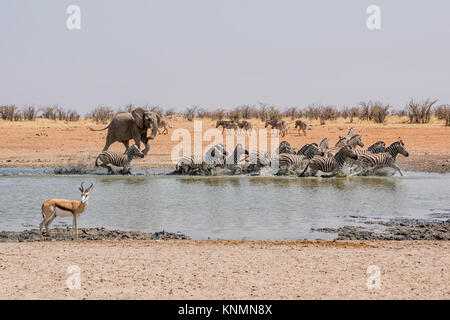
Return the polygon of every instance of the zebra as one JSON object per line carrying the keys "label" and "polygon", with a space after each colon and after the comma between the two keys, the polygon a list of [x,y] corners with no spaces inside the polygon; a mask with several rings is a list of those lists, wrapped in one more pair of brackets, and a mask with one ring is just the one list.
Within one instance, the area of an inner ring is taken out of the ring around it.
{"label": "zebra", "polygon": [[259,172],[261,168],[270,167],[272,164],[272,159],[268,153],[263,151],[252,151],[249,155],[249,164],[247,167],[247,172],[251,173],[255,172],[255,173]]}
{"label": "zebra", "polygon": [[298,150],[297,154],[300,155],[304,155],[305,150],[309,148],[312,145],[316,146],[317,147],[318,147],[316,143],[312,143],[310,144],[306,144]]}
{"label": "zebra", "polygon": [[204,157],[199,155],[185,156],[181,158],[178,162],[176,166],[176,173],[181,174],[213,174],[214,170],[217,166],[224,166],[225,159],[228,154],[223,145],[219,144],[212,147],[205,153]]}
{"label": "zebra", "polygon": [[236,130],[239,128],[237,123],[232,121],[224,120],[220,120],[216,122],[216,128],[219,128],[217,127],[222,126],[222,134],[224,133],[225,129],[237,131]]}
{"label": "zebra", "polygon": [[246,132],[250,132],[250,134],[252,133],[253,129],[252,123],[248,121],[244,120],[237,123],[237,124],[241,132],[242,132],[243,128],[244,130],[245,128]]}
{"label": "zebra", "polygon": [[[158,134],[163,134],[167,135],[168,133],[168,128],[172,128],[165,119],[161,119],[159,123],[158,124]],[[163,129],[161,132],[161,128]]]}
{"label": "zebra", "polygon": [[282,175],[287,173],[291,174],[295,174],[295,171],[300,170],[298,169],[304,168],[305,164],[309,160],[313,158],[317,155],[318,156],[323,156],[324,152],[319,149],[316,144],[308,144],[298,151],[300,152],[296,154],[291,154],[283,153],[279,155],[279,166],[280,168],[277,175]]}
{"label": "zebra", "polygon": [[[348,145],[354,148],[357,146],[364,147],[364,142],[363,144],[361,135],[358,134],[353,136],[347,141],[345,139],[347,138],[343,137],[337,142],[335,148],[331,148],[327,150],[327,156],[331,158],[332,157],[340,150],[343,146]],[[342,142],[344,143],[342,146]]]}
{"label": "zebra", "polygon": [[357,150],[355,151],[359,154],[357,155],[364,154],[374,154],[378,153],[385,152],[386,149],[385,144],[383,141],[378,141],[372,145],[366,150]]}
{"label": "zebra", "polygon": [[287,122],[283,120],[279,122],[278,122],[276,126],[276,128],[280,131],[281,137],[283,137],[288,134],[288,122]]}
{"label": "zebra", "polygon": [[[135,157],[143,158],[144,154],[140,151],[138,146],[135,143],[126,150],[124,154],[116,153],[117,152],[104,151],[99,154],[95,161],[95,167],[100,167],[107,168],[110,175],[113,171],[111,165],[118,167],[123,167],[122,174],[130,174],[130,164],[131,160]],[[101,162],[99,165],[99,161]]]}
{"label": "zebra", "polygon": [[286,121],[282,120],[280,121],[276,119],[272,119],[270,120],[266,120],[265,124],[265,128],[267,128],[269,125],[273,128],[271,129],[275,129],[279,130],[281,136],[284,137],[288,132],[288,124]]}
{"label": "zebra", "polygon": [[396,164],[396,159],[398,152],[406,157],[410,156],[404,145],[403,141],[399,140],[391,144],[390,146],[386,148],[385,152],[374,154],[363,154],[359,155],[358,160],[359,158],[358,164],[363,168],[363,172],[367,172],[368,170],[377,169],[385,167],[391,167],[395,169],[403,176],[403,174],[399,167]]}
{"label": "zebra", "polygon": [[276,153],[280,154],[283,153],[294,154],[296,153],[294,149],[287,141],[282,141],[279,146],[276,152]]}
{"label": "zebra", "polygon": [[300,120],[298,120],[295,122],[295,126],[296,130],[298,127],[298,133],[300,136],[300,131],[304,131],[303,132],[305,136],[307,135],[306,130],[310,129],[310,126],[306,123]]}
{"label": "zebra", "polygon": [[219,166],[223,166],[225,162],[226,157],[228,154],[223,145],[224,144],[218,144],[213,146],[205,153],[204,160],[206,164],[214,167]]}
{"label": "zebra", "polygon": [[269,119],[271,120],[266,120],[265,123],[265,127],[266,129],[269,125],[273,128],[271,129],[275,129],[275,128],[278,123],[278,120],[276,119]]}
{"label": "zebra", "polygon": [[203,161],[203,157],[199,155],[192,155],[190,156],[183,156],[178,162],[176,166],[176,173],[181,174],[200,174],[208,171],[208,167],[207,162]]}
{"label": "zebra", "polygon": [[309,159],[311,159],[316,156],[323,156],[326,154],[314,143],[310,144],[308,144],[302,147],[297,153],[297,155],[303,155],[305,156]]}
{"label": "zebra", "polygon": [[344,164],[347,158],[355,159],[359,158],[354,149],[354,148],[349,145],[346,145],[339,150],[334,157],[330,158],[324,157],[314,158],[310,159],[307,165],[303,171],[298,177],[303,177],[307,169],[310,168],[312,176],[316,175],[317,171],[323,171],[321,172],[332,173],[329,177],[333,176],[337,174]]}
{"label": "zebra", "polygon": [[236,174],[236,172],[242,173],[244,170],[242,161],[241,156],[244,155],[249,155],[249,152],[241,145],[243,144],[237,144],[232,154],[227,157],[226,162],[226,167],[230,170],[231,170],[232,174]]}

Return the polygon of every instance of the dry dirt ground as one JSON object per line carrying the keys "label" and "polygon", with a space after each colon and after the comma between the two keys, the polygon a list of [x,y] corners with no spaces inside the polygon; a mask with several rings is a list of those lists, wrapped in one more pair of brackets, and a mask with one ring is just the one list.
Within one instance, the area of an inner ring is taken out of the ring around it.
{"label": "dry dirt ground", "polygon": [[[214,241],[171,240],[167,241],[129,241],[111,242],[103,241],[8,243],[0,243],[0,299],[188,299],[450,299],[450,243],[446,241],[437,242],[421,241],[373,241],[369,242],[349,241],[322,242]],[[68,290],[67,280],[74,280],[76,273],[67,269],[74,264],[80,268],[80,289]],[[380,282],[370,282],[376,276],[376,269],[367,269],[374,264],[380,271]],[[380,288],[369,289],[367,283],[369,278],[369,283],[380,283]]]}
{"label": "dry dirt ground", "polygon": [[[93,132],[88,129],[89,125],[96,128],[100,128],[106,126],[84,120],[73,123],[68,123],[38,119],[32,122],[26,121],[16,122],[0,121],[0,167],[93,167],[95,159],[104,146],[106,131]],[[382,140],[389,144],[401,138],[404,142],[410,154],[410,158],[398,157],[398,162],[401,168],[407,170],[443,172],[450,172],[450,127],[444,127],[441,122],[434,120],[430,124],[420,125],[410,125],[398,117],[391,117],[386,124],[376,124],[365,122],[356,122],[352,124],[343,120],[332,121],[323,126],[313,122],[313,126],[306,136],[299,136],[291,120],[289,134],[283,138],[279,137],[279,141],[286,140],[298,149],[305,144],[313,142],[319,143],[323,137],[328,137],[331,147],[335,144],[340,136],[346,135],[349,128],[354,126],[356,133],[362,134],[366,148],[376,141]],[[151,143],[151,149],[148,156],[143,159],[135,159],[132,167],[141,168],[173,168],[174,164],[171,160],[171,150],[180,142],[172,138],[175,128],[188,129],[189,134],[193,137],[194,124],[178,117],[169,120],[171,127],[168,135],[158,135]],[[208,120],[203,120],[202,125],[203,134],[209,129],[215,127],[215,122]],[[109,150],[123,152],[124,148],[122,144],[114,143]],[[255,128],[264,128],[263,122],[253,120]],[[203,141],[203,147],[207,146],[211,142]],[[231,141],[237,142],[238,137],[231,137]],[[268,141],[272,137],[268,132]],[[248,137],[246,137],[247,147],[248,149]]]}

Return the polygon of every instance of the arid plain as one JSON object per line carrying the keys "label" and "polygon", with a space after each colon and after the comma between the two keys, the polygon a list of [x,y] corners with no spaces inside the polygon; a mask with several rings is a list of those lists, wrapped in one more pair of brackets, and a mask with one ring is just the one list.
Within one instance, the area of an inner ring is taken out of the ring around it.
{"label": "arid plain", "polygon": [[[445,241],[277,241],[168,240],[164,241],[107,241],[0,243],[0,299],[262,299],[446,299],[450,299],[450,244]],[[0,167],[56,167],[93,166],[95,158],[103,147],[106,131],[93,132],[88,129],[88,125],[99,128],[105,125],[83,120],[75,123],[68,123],[38,119],[32,122],[12,122],[0,121]],[[366,146],[381,139],[389,143],[401,138],[410,153],[410,158],[399,157],[398,162],[403,170],[450,172],[450,129],[437,120],[425,125],[411,125],[403,123],[401,119],[389,119],[385,125],[357,122],[351,124],[343,121],[330,122],[323,126],[314,123],[306,136],[299,136],[292,124],[287,137],[278,139],[286,140],[297,148],[308,142],[318,142],[328,136],[331,146],[352,127],[361,135]],[[169,120],[171,127],[168,135],[159,135],[152,141],[149,155],[142,159],[136,159],[133,166],[139,168],[174,168],[169,154],[178,141],[170,141],[173,129],[184,128],[193,134],[193,123],[179,118]],[[72,265],[80,266],[81,286],[79,290],[68,290],[66,282],[68,277],[67,268]],[[368,289],[367,282],[369,275],[366,270],[371,264],[380,267],[381,289]],[[203,121],[203,129],[215,127],[215,122]],[[111,150],[122,151],[123,145],[115,143]],[[257,122],[255,127],[262,128],[264,124]]]}

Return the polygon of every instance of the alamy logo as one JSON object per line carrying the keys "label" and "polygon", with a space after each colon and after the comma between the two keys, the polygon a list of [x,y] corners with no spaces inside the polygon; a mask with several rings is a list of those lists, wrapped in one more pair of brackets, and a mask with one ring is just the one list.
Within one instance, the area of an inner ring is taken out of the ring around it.
{"label": "alamy logo", "polygon": [[67,288],[71,290],[79,290],[81,287],[81,271],[79,266],[75,265],[72,265],[67,268],[67,274],[69,275],[66,281]]}
{"label": "alamy logo", "polygon": [[77,5],[69,5],[66,10],[66,13],[70,15],[67,19],[66,21],[66,25],[67,29],[72,30],[77,30],[81,29],[81,10],[79,6]]}
{"label": "alamy logo", "polygon": [[367,287],[370,291],[375,289],[377,290],[381,289],[381,273],[380,268],[376,265],[369,265],[366,272],[369,276],[367,279]]}
{"label": "alamy logo", "polygon": [[368,29],[371,30],[380,30],[381,28],[381,10],[379,6],[375,5],[371,5],[367,8],[366,13],[370,15],[367,19],[366,24]]}

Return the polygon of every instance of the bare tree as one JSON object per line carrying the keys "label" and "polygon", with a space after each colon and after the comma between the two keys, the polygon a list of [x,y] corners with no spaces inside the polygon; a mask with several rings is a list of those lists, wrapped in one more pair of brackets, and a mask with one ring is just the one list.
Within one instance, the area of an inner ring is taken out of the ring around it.
{"label": "bare tree", "polygon": [[114,114],[114,110],[110,107],[99,105],[90,113],[86,116],[91,118],[95,121],[98,122],[105,123],[109,121],[113,118]]}
{"label": "bare tree", "polygon": [[450,126],[450,105],[446,104],[445,105],[441,105],[437,107],[436,106],[435,113],[436,117],[440,120],[445,120],[445,124],[446,126]]}
{"label": "bare tree", "polygon": [[193,121],[193,120],[195,117],[197,110],[200,107],[196,105],[189,107],[186,108],[184,115],[188,121]]}
{"label": "bare tree", "polygon": [[428,99],[422,102],[417,102],[413,100],[412,98],[406,107],[406,110],[408,114],[410,123],[423,123],[421,124],[429,123],[431,118],[431,110],[432,106],[439,100],[432,100]]}
{"label": "bare tree", "polygon": [[32,121],[36,119],[37,113],[38,110],[33,106],[24,107],[24,108],[22,112],[24,120],[28,120]]}
{"label": "bare tree", "polygon": [[53,107],[44,107],[40,110],[42,110],[42,118],[53,120],[57,119],[56,118],[55,109],[55,107],[51,106]]}
{"label": "bare tree", "polygon": [[0,117],[4,120],[6,120],[13,121],[16,113],[18,111],[16,106],[14,105],[2,105],[4,106],[0,106]]}

